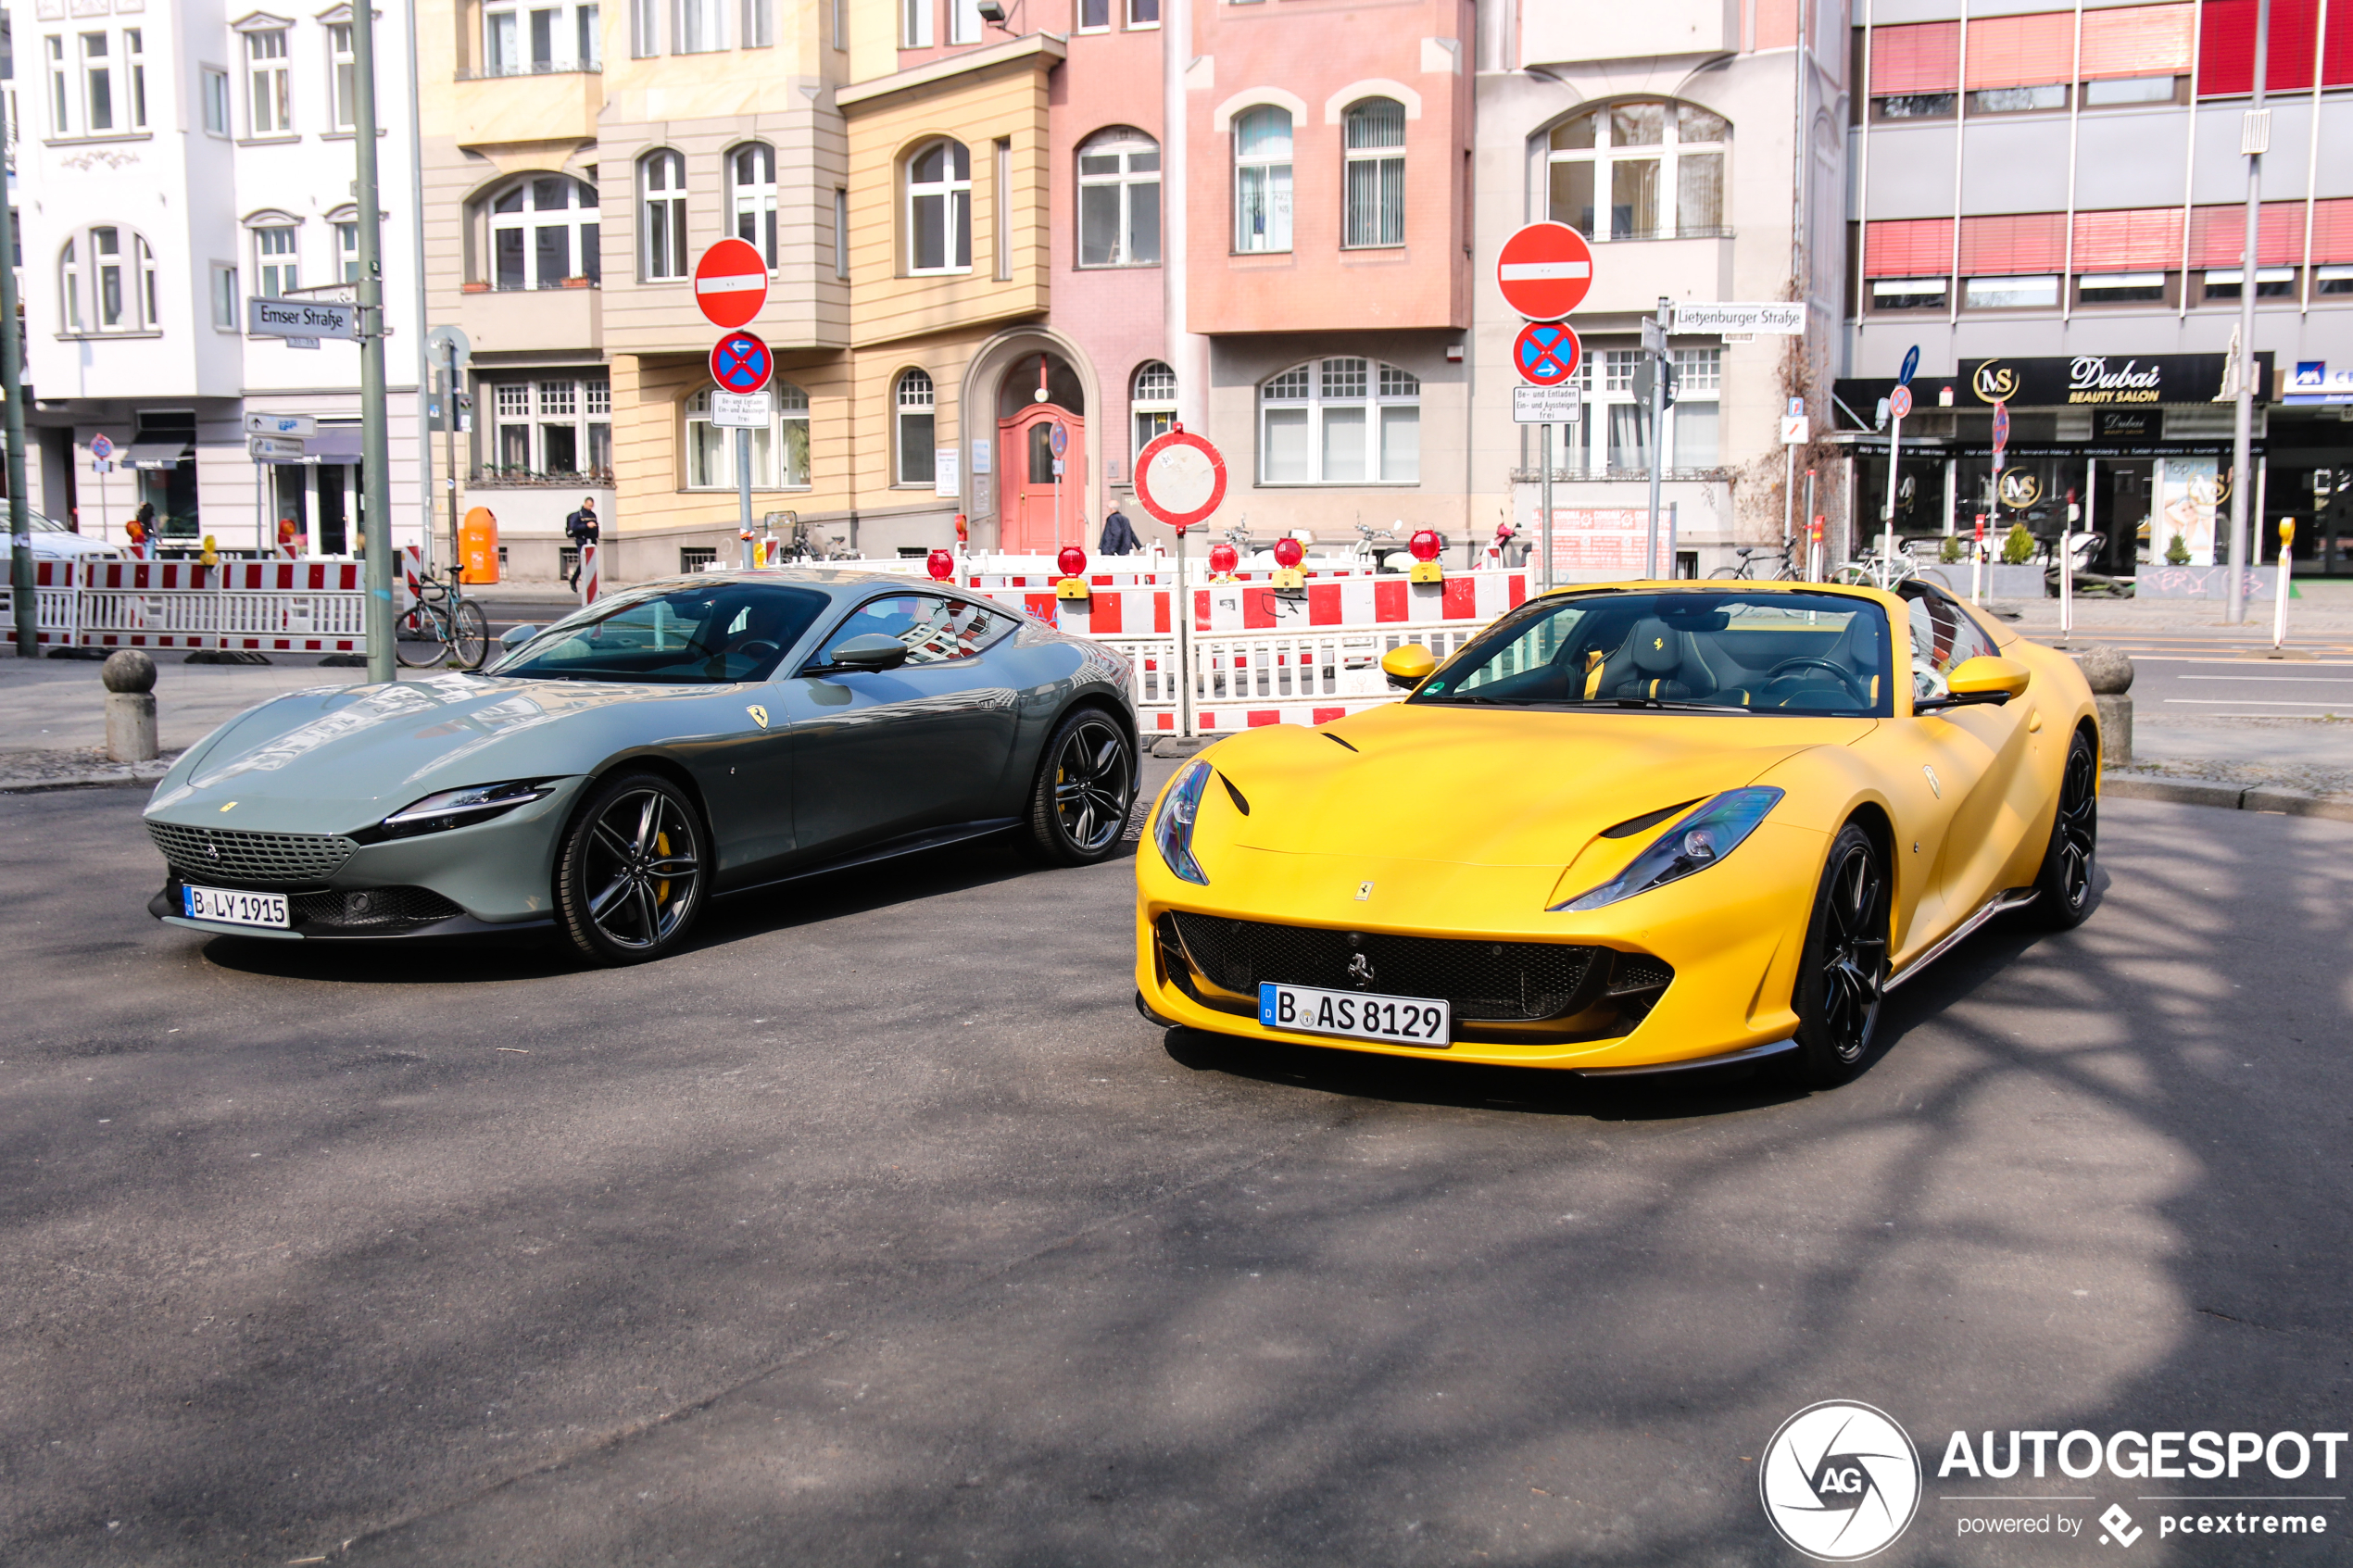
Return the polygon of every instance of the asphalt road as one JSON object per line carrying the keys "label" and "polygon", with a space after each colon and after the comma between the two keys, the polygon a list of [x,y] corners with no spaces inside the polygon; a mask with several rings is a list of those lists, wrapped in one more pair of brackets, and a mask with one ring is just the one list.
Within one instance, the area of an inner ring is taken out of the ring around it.
{"label": "asphalt road", "polygon": [[[1945,1497],[2014,1491],[2091,1496],[2030,1513],[2141,1510],[2148,1481],[1939,1484],[1933,1469],[1951,1429],[2347,1429],[2353,1061],[2347,1060],[2353,824],[2125,801],[2107,809],[2102,906],[2067,937],[1990,929],[1891,1003],[1888,1054],[1843,1091],[1796,1097],[1736,1073],[1609,1083],[1164,1037],[1129,1005],[1128,866],[1045,873],[986,847],[719,909],[696,949],[652,969],[597,973],[530,949],[330,951],[197,937],[143,913],[160,867],[137,831],[137,790],[0,797],[8,1024],[0,1033],[0,1562],[480,1564],[1797,1562],[1761,1518],[1755,1458],[1790,1413],[1829,1397],[1881,1406],[1927,1450],[1929,1499],[1884,1562],[2115,1561],[2094,1538],[1961,1537],[1958,1520],[2020,1506]],[[2353,1514],[2332,1499],[2333,1538],[2254,1544],[2142,1538],[2132,1562],[2335,1561]],[[2347,1483],[2247,1476],[2210,1492],[2345,1494]]]}

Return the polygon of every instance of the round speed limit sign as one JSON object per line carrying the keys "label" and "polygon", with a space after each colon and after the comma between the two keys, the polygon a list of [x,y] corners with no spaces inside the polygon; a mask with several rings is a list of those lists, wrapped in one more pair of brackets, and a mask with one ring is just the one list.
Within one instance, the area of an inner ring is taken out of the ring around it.
{"label": "round speed limit sign", "polygon": [[1152,516],[1170,527],[1182,530],[1209,518],[1222,502],[1227,487],[1227,470],[1221,455],[1212,443],[1177,426],[1151,442],[1135,458],[1134,482],[1138,501]]}

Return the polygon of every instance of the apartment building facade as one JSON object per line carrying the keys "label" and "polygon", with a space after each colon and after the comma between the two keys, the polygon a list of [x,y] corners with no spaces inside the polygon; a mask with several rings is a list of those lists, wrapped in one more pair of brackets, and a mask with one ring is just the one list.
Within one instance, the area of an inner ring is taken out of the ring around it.
{"label": "apartment building facade", "polygon": [[[2353,571],[2353,6],[2271,0],[2264,121],[2250,130],[2257,11],[2252,0],[2171,0],[2160,4],[1988,5],[1980,0],[1859,0],[1852,52],[1859,82],[1848,133],[1854,165],[1843,425],[1868,433],[1903,354],[1920,346],[1919,415],[1906,424],[1894,520],[1901,533],[1969,532],[1979,514],[2048,536],[2067,519],[2105,536],[2096,564],[2120,574],[2171,555],[2201,566],[2225,558],[2233,464],[2226,364],[2240,330],[2243,288],[2254,288],[2254,349],[2268,361],[2255,426],[2255,560],[2275,557],[2278,522],[2296,521],[2298,571]],[[1878,517],[1888,488],[1885,440],[1857,433],[1853,473],[1861,514]],[[2242,277],[2249,145],[2262,144],[2255,279]],[[1993,470],[1990,429],[1997,398],[2011,410],[2006,463]]]}
{"label": "apartment building facade", "polygon": [[[38,0],[11,19],[22,124],[16,144],[28,387],[29,500],[38,509],[117,543],[145,504],[167,546],[211,535],[224,547],[275,547],[282,521],[315,551],[342,552],[359,545],[362,489],[358,345],[331,340],[308,346],[244,333],[248,295],[350,298],[358,262],[349,7],[297,15],[202,0]],[[393,523],[396,542],[414,542],[422,509],[413,352],[417,332],[406,14],[395,6],[376,25],[387,322],[390,332]],[[320,422],[302,461],[257,465],[247,455],[245,412],[309,414]],[[107,473],[96,470],[91,442],[103,434],[117,450]]]}

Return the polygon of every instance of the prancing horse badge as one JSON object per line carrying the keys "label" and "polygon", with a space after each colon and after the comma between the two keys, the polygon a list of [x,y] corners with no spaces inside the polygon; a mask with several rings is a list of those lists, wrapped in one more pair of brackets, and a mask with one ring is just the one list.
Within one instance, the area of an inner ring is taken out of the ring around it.
{"label": "prancing horse badge", "polygon": [[757,725],[764,730],[769,727],[770,721],[767,709],[761,705],[749,705],[747,710]]}

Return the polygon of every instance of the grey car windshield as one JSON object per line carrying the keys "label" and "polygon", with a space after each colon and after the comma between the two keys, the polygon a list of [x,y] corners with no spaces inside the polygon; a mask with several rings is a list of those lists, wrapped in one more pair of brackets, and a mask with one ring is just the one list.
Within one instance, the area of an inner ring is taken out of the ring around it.
{"label": "grey car windshield", "polygon": [[1412,702],[1548,708],[1710,708],[1790,714],[1884,716],[1892,711],[1887,622],[1878,604],[1852,596],[1798,592],[1679,592],[1652,594],[1607,593],[1539,600],[1489,631],[1416,691]]}
{"label": "grey car windshield", "polygon": [[824,592],[783,584],[729,583],[669,590],[621,599],[555,624],[487,671],[504,677],[671,684],[717,684],[764,680],[832,601]]}

